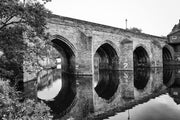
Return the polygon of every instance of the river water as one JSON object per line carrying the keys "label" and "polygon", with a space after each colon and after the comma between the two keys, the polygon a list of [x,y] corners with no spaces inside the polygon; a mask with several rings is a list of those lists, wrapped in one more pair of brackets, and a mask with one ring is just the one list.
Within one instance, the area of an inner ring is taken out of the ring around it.
{"label": "river water", "polygon": [[[27,90],[29,86],[31,90],[38,100],[43,100],[52,109],[53,113],[58,118],[63,120],[72,118],[79,120],[84,119],[88,117],[92,119],[117,120],[180,120],[180,68],[168,68],[166,69],[160,69],[156,70],[146,69],[139,69],[133,72],[117,72],[108,71],[99,73],[99,78],[94,75],[94,79],[92,76],[77,76],[67,73],[63,73],[59,70],[55,70],[43,71],[40,75],[36,81],[37,83],[37,88],[30,87],[30,83],[25,84]],[[124,86],[123,80],[126,82],[127,79],[127,87],[133,86],[137,89],[130,89],[127,95],[130,95],[131,102],[132,101],[136,100],[136,96],[147,94],[150,90],[152,94],[156,94],[159,91],[161,91],[157,83],[152,81],[161,81],[163,85],[163,92],[158,95],[150,97],[145,100],[140,100],[130,107],[122,111],[120,110],[115,111],[113,115],[108,115],[107,116],[105,112],[101,117],[97,117],[94,113],[98,113],[100,109],[99,108],[103,106],[102,99],[109,99],[113,97],[112,101],[116,101],[122,98],[117,95],[121,93],[123,94],[125,90],[120,85]],[[143,91],[144,89],[148,90],[143,94],[136,91]],[[147,86],[153,87],[149,89]],[[123,91],[118,93],[117,91]]]}
{"label": "river water", "polygon": [[[112,116],[107,119],[103,119],[106,120],[180,120],[180,79],[180,69],[178,68],[167,68],[167,70],[164,69],[163,77],[163,81],[167,86],[166,92],[165,93],[154,98],[150,98],[147,102],[143,103],[140,103],[132,108],[133,109],[127,109],[126,111],[115,114],[117,115]],[[173,82],[171,85],[167,85],[170,79],[171,77]]]}
{"label": "river water", "polygon": [[[119,113],[116,115],[112,117],[109,117],[108,120],[179,120],[180,118],[180,105],[174,101],[174,100],[168,93],[166,94],[160,95],[160,96],[154,99],[150,99],[148,102],[135,106],[131,109],[127,110],[124,112]],[[107,120],[106,118],[105,120]]]}

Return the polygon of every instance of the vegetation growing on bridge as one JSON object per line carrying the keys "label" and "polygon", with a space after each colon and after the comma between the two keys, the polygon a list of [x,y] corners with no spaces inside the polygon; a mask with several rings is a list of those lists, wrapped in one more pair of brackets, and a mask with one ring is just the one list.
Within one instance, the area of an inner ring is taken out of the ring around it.
{"label": "vegetation growing on bridge", "polygon": [[134,27],[130,28],[128,30],[135,33],[142,33],[142,29]]}

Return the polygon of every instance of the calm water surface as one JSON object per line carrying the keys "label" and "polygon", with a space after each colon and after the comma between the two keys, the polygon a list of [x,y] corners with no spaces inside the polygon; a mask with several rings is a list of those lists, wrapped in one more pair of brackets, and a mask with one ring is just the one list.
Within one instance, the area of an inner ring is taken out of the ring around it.
{"label": "calm water surface", "polygon": [[[58,114],[62,113],[61,117],[72,110],[72,114],[82,113],[78,119],[82,119],[91,113],[93,113],[93,105],[91,95],[92,97],[92,88],[96,91],[98,96],[104,99],[109,99],[118,89],[119,84],[123,83],[118,79],[124,75],[123,78],[124,79],[128,78],[128,74],[121,73],[117,72],[108,71],[98,72],[99,76],[95,76],[94,84],[90,81],[94,78],[85,76],[83,77],[78,77],[67,73],[63,73],[59,70],[50,70],[48,71],[42,71],[39,75],[37,82],[38,83],[37,88],[36,94],[38,99],[42,100],[49,105],[53,112],[53,113]],[[159,70],[141,69],[137,69],[132,76],[130,81],[134,81],[134,86],[137,90],[150,89],[145,86],[155,86],[155,84],[148,82],[154,80],[162,80],[163,84],[168,88],[165,93],[157,97],[151,99],[146,102],[140,102],[135,106],[130,109],[117,113],[113,116],[109,116],[105,118],[100,118],[106,120],[180,120],[180,72],[180,68],[172,69],[166,68],[168,69]],[[133,95],[136,95],[135,91]],[[78,116],[77,114],[73,116]],[[109,78],[111,81],[109,82]]]}
{"label": "calm water surface", "polygon": [[[136,106],[135,106],[131,109],[127,110],[124,112],[119,113],[111,118],[110,116],[108,120],[179,120],[180,118],[180,105],[174,101],[172,97],[170,97],[168,93],[163,95],[162,95],[154,99],[149,100],[147,103],[140,104]],[[105,120],[107,120],[106,118]]]}
{"label": "calm water surface", "polygon": [[164,83],[167,87],[167,93],[166,93],[155,98],[151,99],[147,102],[143,103],[140,103],[132,108],[133,109],[129,109],[123,112],[118,113],[114,116],[108,118],[103,120],[180,120],[180,79],[180,69],[178,68],[168,68],[163,70],[163,81]]}

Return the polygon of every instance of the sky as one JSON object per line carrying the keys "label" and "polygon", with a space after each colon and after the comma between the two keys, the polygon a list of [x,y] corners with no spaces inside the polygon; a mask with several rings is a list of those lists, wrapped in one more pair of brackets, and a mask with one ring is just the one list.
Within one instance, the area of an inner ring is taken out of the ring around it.
{"label": "sky", "polygon": [[175,24],[179,23],[180,16],[179,11],[180,13],[180,0],[52,0],[52,1],[46,4],[45,7],[52,11],[53,14],[56,14],[62,16],[74,18],[88,21],[111,26],[125,29],[126,28],[125,19],[127,19],[127,28],[130,28],[135,27],[141,29],[143,33],[145,33],[158,36],[166,36],[170,33],[172,29]]}

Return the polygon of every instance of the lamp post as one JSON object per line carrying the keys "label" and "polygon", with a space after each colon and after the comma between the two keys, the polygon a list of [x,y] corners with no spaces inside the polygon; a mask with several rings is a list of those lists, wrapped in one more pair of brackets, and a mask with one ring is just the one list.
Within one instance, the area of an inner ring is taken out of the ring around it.
{"label": "lamp post", "polygon": [[127,19],[125,19],[125,28],[127,31]]}

